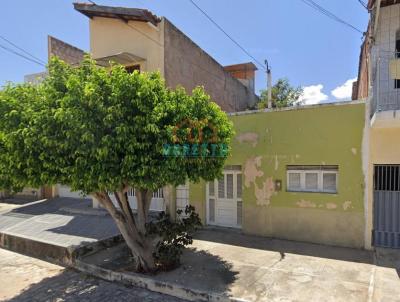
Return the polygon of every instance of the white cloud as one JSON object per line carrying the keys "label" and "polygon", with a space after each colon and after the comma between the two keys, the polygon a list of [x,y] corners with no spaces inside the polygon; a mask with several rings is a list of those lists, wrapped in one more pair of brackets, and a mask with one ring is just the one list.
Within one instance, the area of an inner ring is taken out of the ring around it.
{"label": "white cloud", "polygon": [[331,94],[337,99],[343,100],[344,99],[351,99],[352,93],[352,86],[353,82],[357,80],[357,78],[347,80],[343,85],[337,87],[331,91]]}
{"label": "white cloud", "polygon": [[328,96],[322,92],[323,86],[322,84],[318,84],[316,85],[312,85],[303,87],[303,94],[299,99],[299,103],[303,105],[309,105],[318,104],[324,101],[328,100]]}

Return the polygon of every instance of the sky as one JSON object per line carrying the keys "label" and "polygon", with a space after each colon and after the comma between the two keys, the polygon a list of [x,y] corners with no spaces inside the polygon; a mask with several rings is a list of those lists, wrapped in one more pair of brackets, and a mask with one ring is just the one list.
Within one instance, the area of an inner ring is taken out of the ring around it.
{"label": "sky", "polygon": [[[270,64],[274,83],[278,78],[287,77],[292,85],[304,87],[303,102],[309,104],[348,100],[351,95],[351,86],[357,75],[358,63],[362,35],[348,27],[334,21],[314,10],[299,0],[194,0],[205,11],[256,59],[262,63],[267,58]],[[47,35],[51,35],[89,52],[89,31],[88,18],[73,9],[72,0],[14,0],[3,2],[0,14],[0,35],[39,58],[47,62]],[[147,8],[157,15],[166,17],[203,49],[223,65],[227,65],[252,61],[248,56],[222,33],[193,6],[189,0],[95,0],[97,4],[116,6]],[[0,87],[8,81],[22,83],[24,75],[43,71],[43,67],[12,54],[0,48]],[[367,29],[368,11],[356,0],[313,0],[323,7],[363,31]],[[265,71],[260,67],[256,74],[256,94],[267,85]],[[0,40],[0,46],[12,47],[3,40]]]}

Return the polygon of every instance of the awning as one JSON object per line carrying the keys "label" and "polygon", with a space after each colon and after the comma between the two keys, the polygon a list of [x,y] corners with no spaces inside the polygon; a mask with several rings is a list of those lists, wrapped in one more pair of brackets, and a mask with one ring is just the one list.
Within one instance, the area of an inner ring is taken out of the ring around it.
{"label": "awning", "polygon": [[131,65],[137,63],[139,63],[145,61],[145,59],[141,57],[135,55],[131,53],[126,52],[122,52],[120,53],[104,57],[98,58],[95,59],[97,63],[99,66],[108,67],[110,66],[110,61],[112,64],[112,62],[123,65]]}

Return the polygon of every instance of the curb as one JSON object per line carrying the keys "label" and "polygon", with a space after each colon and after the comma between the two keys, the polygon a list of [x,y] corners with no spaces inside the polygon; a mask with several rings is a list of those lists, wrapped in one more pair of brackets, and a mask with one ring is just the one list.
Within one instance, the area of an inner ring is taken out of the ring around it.
{"label": "curb", "polygon": [[87,244],[84,244],[76,246],[69,246],[69,247],[57,245],[53,243],[20,236],[20,235],[5,231],[0,231],[0,248],[1,248],[32,257],[40,259],[63,266],[74,266],[74,263],[79,257],[96,252],[115,245],[117,243],[123,240],[121,235],[112,236],[112,237]]}
{"label": "curb", "polygon": [[119,282],[124,284],[142,288],[155,292],[171,296],[190,301],[232,302],[242,302],[247,300],[230,297],[225,294],[216,293],[189,288],[183,286],[178,284],[155,280],[148,276],[131,273],[117,272],[80,261],[81,260],[75,260],[71,267],[72,267],[80,271],[107,281],[115,282]]}

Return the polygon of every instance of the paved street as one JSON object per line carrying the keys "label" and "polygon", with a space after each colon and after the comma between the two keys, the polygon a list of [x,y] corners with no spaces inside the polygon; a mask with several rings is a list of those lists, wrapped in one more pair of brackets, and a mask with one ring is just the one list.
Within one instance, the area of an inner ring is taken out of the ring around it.
{"label": "paved street", "polygon": [[118,284],[111,283],[88,276],[74,271],[33,258],[25,256],[5,250],[0,249],[0,301],[13,301],[17,302],[48,301],[105,301],[109,302],[114,301],[129,301],[152,302],[156,301],[175,302],[182,302],[182,300],[148,291],[143,289],[128,287]]}

